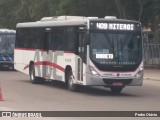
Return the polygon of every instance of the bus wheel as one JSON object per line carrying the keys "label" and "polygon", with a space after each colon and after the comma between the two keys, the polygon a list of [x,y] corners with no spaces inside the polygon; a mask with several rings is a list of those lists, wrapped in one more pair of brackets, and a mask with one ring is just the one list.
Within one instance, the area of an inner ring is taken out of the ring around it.
{"label": "bus wheel", "polygon": [[73,83],[74,78],[71,70],[69,73],[68,71],[67,79],[68,89],[71,91],[76,91],[77,89],[77,85]]}
{"label": "bus wheel", "polygon": [[34,65],[31,65],[29,73],[31,82],[34,84],[38,84],[39,83],[38,79],[39,78],[35,76],[35,69]]}
{"label": "bus wheel", "polygon": [[117,94],[118,94],[122,91],[123,87],[112,87],[110,88],[112,93]]}

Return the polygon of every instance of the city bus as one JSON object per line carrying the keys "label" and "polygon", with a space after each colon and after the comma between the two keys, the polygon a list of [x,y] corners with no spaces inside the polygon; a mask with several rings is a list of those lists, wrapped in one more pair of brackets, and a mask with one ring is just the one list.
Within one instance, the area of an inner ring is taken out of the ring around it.
{"label": "city bus", "polygon": [[16,47],[14,52],[15,54],[15,69],[19,71],[29,75],[32,83],[42,83],[46,80],[54,80],[61,81],[66,83],[68,89],[72,91],[76,91],[79,86],[102,86],[110,88],[111,92],[116,93],[120,93],[125,86],[142,86],[143,82],[143,46],[142,39],[141,26],[140,22],[131,20],[118,19],[113,16],[107,16],[103,18],[94,17],[72,16],[58,16],[56,17],[43,17],[40,21],[23,23],[18,23],[16,27]]}
{"label": "city bus", "polygon": [[5,29],[0,29],[0,68],[8,68],[12,70],[14,69],[14,52],[15,40],[16,32],[15,30]]}

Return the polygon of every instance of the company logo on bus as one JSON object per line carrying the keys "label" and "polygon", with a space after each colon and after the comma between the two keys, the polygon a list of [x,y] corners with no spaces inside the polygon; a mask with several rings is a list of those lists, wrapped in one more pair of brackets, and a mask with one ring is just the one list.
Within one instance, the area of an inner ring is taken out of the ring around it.
{"label": "company logo on bus", "polygon": [[117,73],[117,77],[121,76],[120,75],[120,73]]}

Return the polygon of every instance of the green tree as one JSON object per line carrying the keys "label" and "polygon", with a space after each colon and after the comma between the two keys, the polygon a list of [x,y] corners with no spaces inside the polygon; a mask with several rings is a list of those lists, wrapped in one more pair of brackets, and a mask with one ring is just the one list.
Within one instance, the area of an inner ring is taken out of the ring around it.
{"label": "green tree", "polygon": [[41,19],[42,17],[51,16],[69,15],[84,16],[95,16],[99,17],[110,16],[116,16],[119,18],[123,18],[135,20],[139,20],[142,24],[144,26],[148,26],[150,25],[154,31],[158,28],[157,24],[159,24],[160,8],[160,1],[158,0],[0,0],[0,27],[13,28],[15,29],[16,24],[20,22],[24,22],[37,21]]}

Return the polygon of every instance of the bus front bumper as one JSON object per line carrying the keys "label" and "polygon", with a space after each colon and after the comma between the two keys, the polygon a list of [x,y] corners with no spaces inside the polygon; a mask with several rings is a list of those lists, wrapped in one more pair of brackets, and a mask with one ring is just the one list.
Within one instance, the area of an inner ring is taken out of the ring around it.
{"label": "bus front bumper", "polygon": [[10,66],[14,66],[14,63],[11,61],[0,61],[0,68],[9,68]]}
{"label": "bus front bumper", "polygon": [[142,86],[143,82],[143,75],[138,77],[107,77],[99,76],[95,76],[88,74],[87,77],[86,81],[86,85],[93,86]]}

